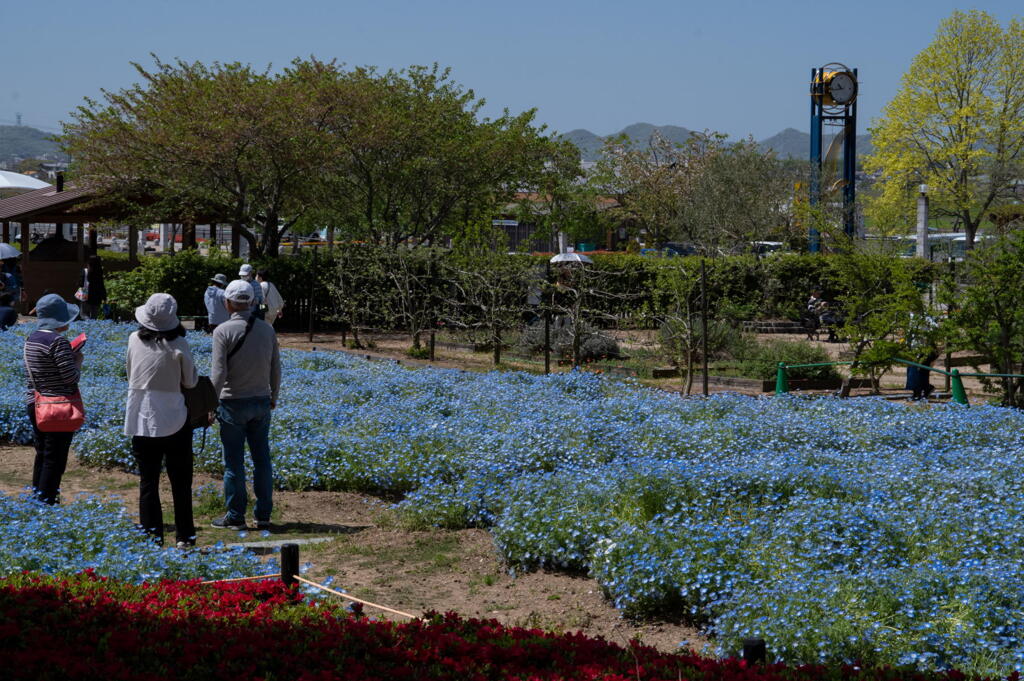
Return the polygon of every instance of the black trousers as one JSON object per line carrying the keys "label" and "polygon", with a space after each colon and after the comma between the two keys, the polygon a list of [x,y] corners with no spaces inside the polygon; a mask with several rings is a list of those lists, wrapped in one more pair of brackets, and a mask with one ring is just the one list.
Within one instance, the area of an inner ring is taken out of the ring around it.
{"label": "black trousers", "polygon": [[74,432],[43,432],[37,429],[34,404],[28,404],[27,413],[33,429],[33,440],[36,452],[33,469],[32,487],[36,496],[43,502],[51,505],[55,504],[62,477],[66,469],[68,455]]}
{"label": "black trousers", "polygon": [[192,505],[193,455],[192,448],[192,431],[186,423],[177,433],[163,437],[133,436],[132,447],[140,473],[140,524],[144,530],[163,541],[163,516],[159,488],[161,470],[165,464],[171,486],[174,514],[176,541],[194,544],[196,530],[194,523]]}

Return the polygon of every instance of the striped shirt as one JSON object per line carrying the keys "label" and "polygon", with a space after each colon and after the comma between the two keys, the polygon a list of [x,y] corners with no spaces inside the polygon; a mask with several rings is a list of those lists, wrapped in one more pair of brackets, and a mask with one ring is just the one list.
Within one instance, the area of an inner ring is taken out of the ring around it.
{"label": "striped shirt", "polygon": [[27,337],[24,348],[24,358],[28,381],[28,404],[34,403],[34,390],[46,396],[64,396],[74,394],[78,389],[80,370],[70,343],[63,334],[45,330],[37,330]]}

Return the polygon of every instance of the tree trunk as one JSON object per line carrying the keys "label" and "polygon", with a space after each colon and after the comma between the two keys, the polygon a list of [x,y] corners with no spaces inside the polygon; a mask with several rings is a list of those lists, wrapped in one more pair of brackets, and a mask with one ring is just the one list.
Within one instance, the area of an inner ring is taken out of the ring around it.
{"label": "tree trunk", "polygon": [[263,246],[261,254],[267,257],[276,258],[279,256],[280,244],[280,233],[277,215],[271,215],[265,220],[263,228]]}
{"label": "tree trunk", "polygon": [[501,347],[502,341],[500,328],[495,327],[492,334],[493,352],[493,364],[496,366],[500,364],[501,360]]}
{"label": "tree trunk", "polygon": [[194,250],[197,248],[196,227],[194,223],[190,222],[182,223],[182,250]]}

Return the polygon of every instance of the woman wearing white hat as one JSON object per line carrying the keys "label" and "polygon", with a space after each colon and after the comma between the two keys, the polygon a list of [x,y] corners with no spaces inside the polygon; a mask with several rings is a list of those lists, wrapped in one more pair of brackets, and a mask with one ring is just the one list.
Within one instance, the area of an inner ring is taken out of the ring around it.
{"label": "woman wearing white hat", "polygon": [[178,318],[176,300],[168,294],[156,293],[134,312],[140,328],[129,337],[127,356],[127,374],[129,385],[124,432],[132,438],[132,448],[140,471],[140,526],[163,543],[163,519],[159,491],[160,471],[165,463],[172,490],[177,546],[181,548],[194,545],[196,532],[193,518],[191,489],[193,472],[192,431],[187,422],[187,411],[181,387],[194,388],[198,379],[191,351]]}

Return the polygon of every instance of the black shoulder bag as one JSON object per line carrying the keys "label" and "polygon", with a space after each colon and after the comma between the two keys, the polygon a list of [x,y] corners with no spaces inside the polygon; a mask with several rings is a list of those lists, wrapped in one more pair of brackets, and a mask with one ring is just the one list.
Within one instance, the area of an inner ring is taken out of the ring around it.
{"label": "black shoulder bag", "polygon": [[[211,423],[210,416],[216,409],[219,402],[219,398],[209,377],[200,375],[196,385],[191,388],[182,388],[187,411],[187,424],[193,430],[199,428],[204,428],[203,438],[200,452],[205,451],[205,445],[207,429]],[[250,317],[243,336],[227,355],[226,362],[240,350],[254,325],[255,317]]]}

